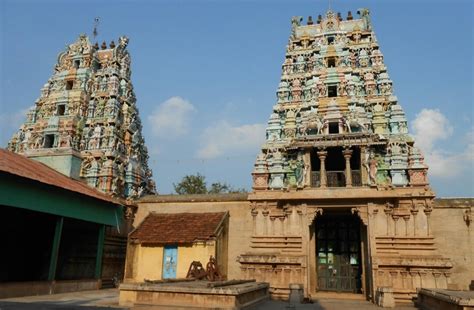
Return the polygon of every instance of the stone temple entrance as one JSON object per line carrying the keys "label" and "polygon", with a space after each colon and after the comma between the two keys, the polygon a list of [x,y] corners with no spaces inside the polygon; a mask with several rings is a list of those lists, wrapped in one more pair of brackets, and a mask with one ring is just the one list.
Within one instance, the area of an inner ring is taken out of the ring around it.
{"label": "stone temple entrance", "polygon": [[317,291],[327,291],[357,293],[361,293],[362,285],[361,233],[360,225],[360,221],[357,216],[349,214],[334,214],[329,214],[318,217],[315,222],[316,244],[316,261]]}

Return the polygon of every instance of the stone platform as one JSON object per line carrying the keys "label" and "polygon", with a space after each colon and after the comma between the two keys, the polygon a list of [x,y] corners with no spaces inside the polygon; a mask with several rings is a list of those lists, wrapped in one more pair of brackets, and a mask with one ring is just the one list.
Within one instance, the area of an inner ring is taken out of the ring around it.
{"label": "stone platform", "polygon": [[417,305],[420,309],[427,310],[463,310],[474,309],[474,291],[460,291],[441,289],[429,289],[423,288],[418,291],[418,296]]}
{"label": "stone platform", "polygon": [[184,307],[201,308],[236,309],[246,309],[269,299],[269,284],[261,282],[251,282],[215,287],[209,287],[209,281],[188,281],[184,282],[154,283],[125,283],[120,285],[120,293],[119,302],[120,306],[134,306],[147,305],[160,306],[166,309],[175,307],[180,308]]}

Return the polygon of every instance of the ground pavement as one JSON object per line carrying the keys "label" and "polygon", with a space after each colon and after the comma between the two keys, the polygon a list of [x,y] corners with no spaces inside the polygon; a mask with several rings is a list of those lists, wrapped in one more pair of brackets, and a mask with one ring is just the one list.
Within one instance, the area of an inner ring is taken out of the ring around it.
{"label": "ground pavement", "polygon": [[[152,310],[157,308],[145,306],[129,308],[118,306],[118,289],[107,289],[98,291],[88,291],[69,293],[51,295],[35,296],[6,299],[0,299],[0,310],[103,310],[114,310],[118,309],[135,310]],[[358,300],[346,300],[328,299],[324,298],[315,301],[311,304],[305,304],[291,305],[287,302],[277,301],[269,301],[252,308],[252,310],[351,310],[363,310],[382,309],[366,301]],[[415,310],[416,308],[412,306],[395,307],[396,310]]]}

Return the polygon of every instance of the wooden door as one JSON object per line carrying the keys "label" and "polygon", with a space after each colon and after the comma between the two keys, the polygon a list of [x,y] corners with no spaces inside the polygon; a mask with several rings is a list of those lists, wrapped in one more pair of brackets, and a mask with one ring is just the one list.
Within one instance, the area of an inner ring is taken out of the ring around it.
{"label": "wooden door", "polygon": [[360,224],[358,218],[351,216],[324,216],[316,221],[316,249],[317,269],[318,289],[326,291],[350,292],[361,293],[361,271],[360,234]]}
{"label": "wooden door", "polygon": [[162,278],[165,279],[172,279],[176,278],[177,260],[177,246],[175,245],[168,245],[164,247],[163,268],[163,274]]}

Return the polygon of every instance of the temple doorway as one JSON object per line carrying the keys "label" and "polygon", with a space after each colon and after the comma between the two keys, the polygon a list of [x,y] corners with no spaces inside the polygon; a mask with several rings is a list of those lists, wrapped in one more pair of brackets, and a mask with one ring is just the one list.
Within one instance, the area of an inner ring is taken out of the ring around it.
{"label": "temple doorway", "polygon": [[316,259],[317,287],[317,291],[326,291],[356,293],[362,293],[362,279],[361,236],[360,221],[357,216],[345,213],[340,214],[335,213],[321,216],[316,219],[315,224]]}

